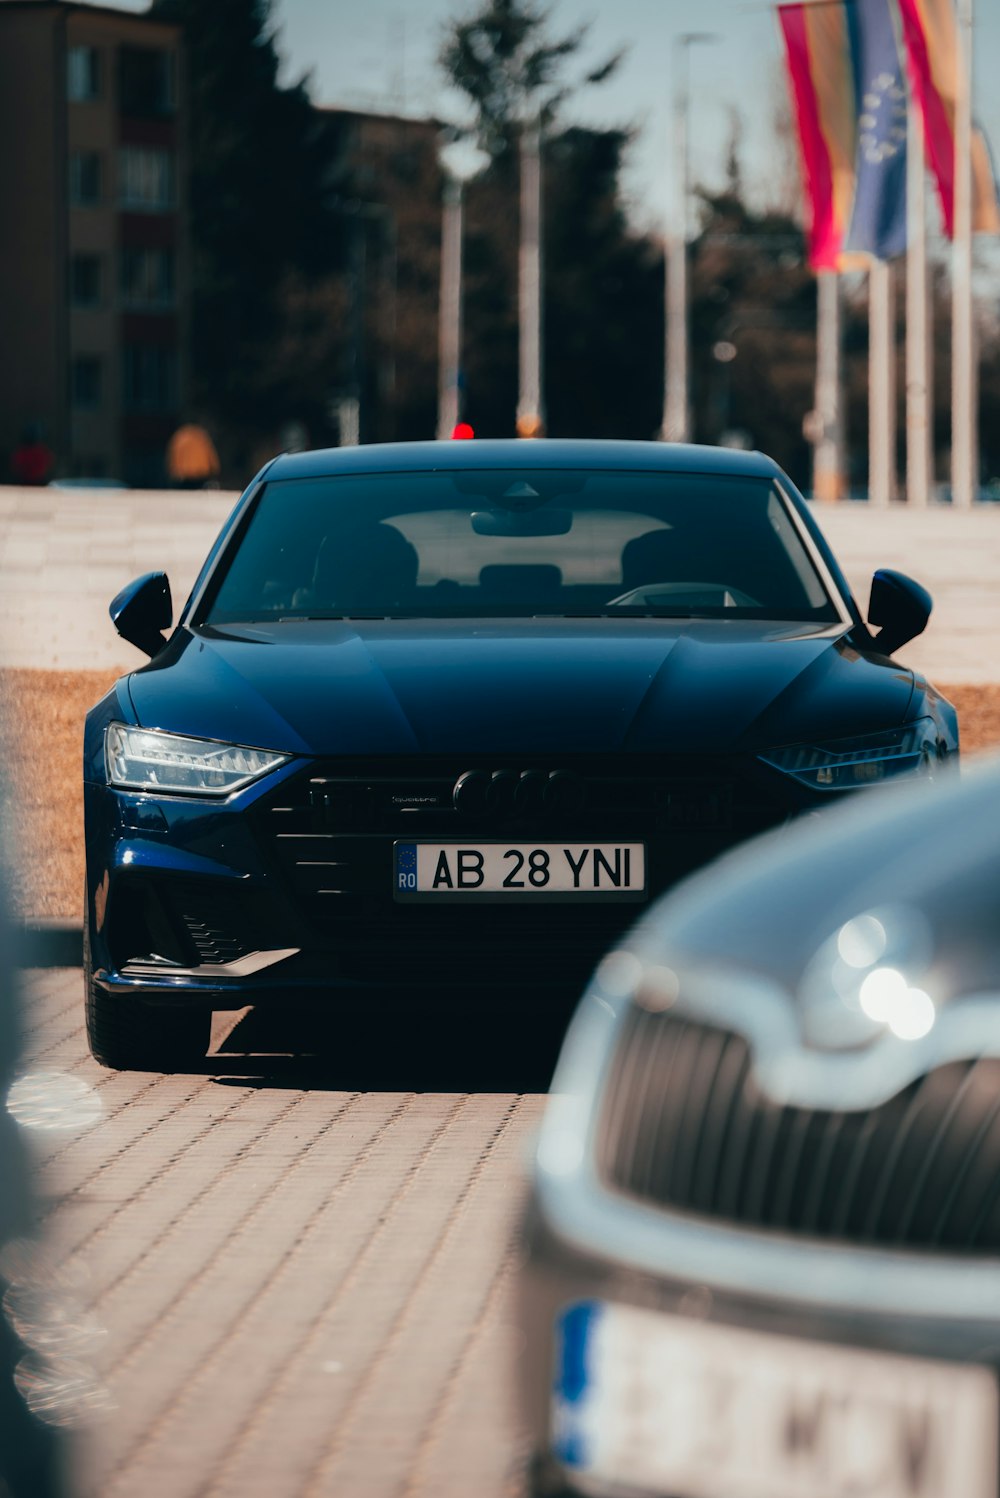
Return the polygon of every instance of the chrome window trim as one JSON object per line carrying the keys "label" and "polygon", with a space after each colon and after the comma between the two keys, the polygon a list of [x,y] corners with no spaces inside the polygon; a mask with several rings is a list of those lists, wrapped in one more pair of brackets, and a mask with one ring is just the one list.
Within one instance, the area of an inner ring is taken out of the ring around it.
{"label": "chrome window trim", "polygon": [[838,609],[843,624],[848,628],[853,628],[856,622],[830,570],[815,543],[788,492],[779,479],[775,477],[772,484],[783,502],[795,529],[830,598]]}

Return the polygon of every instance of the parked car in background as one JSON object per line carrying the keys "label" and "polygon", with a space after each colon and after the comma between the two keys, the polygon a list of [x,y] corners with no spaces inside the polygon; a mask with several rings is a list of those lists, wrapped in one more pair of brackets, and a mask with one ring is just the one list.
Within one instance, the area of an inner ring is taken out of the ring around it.
{"label": "parked car in background", "polygon": [[849,1498],[995,1498],[998,1486],[1000,1292],[1000,763],[994,761],[931,795],[916,787],[887,789],[808,825],[749,844],[656,904],[599,967],[570,1028],[541,1133],[526,1220],[520,1311],[525,1350],[518,1373],[534,1450],[536,1494],[668,1495],[672,1498]]}
{"label": "parked car in background", "polygon": [[49,480],[47,487],[59,490],[127,490],[130,486],[122,480],[117,478],[94,476],[96,477],[66,477]]}
{"label": "parked car in background", "polygon": [[390,990],[407,1005],[448,991],[512,1009],[531,988],[571,996],[641,904],[743,838],[890,778],[930,772],[959,748],[955,711],[924,678],[889,658],[928,621],[930,597],[899,573],[876,573],[866,624],[814,520],[784,473],[762,454],[656,443],[515,441],[402,444],[283,455],[267,465],[236,505],[173,629],[169,586],[162,572],[137,580],[111,606],[117,630],[152,659],[119,681],[88,716],[84,759],[88,1033],[93,1053],[107,1065],[183,1067],[205,1053],[211,1010],[304,997],[356,1003],[359,988]]}

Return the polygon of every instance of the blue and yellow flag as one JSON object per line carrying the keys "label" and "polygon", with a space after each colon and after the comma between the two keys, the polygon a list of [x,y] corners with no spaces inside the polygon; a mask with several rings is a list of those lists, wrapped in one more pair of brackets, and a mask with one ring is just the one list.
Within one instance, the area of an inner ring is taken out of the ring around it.
{"label": "blue and yellow flag", "polygon": [[846,0],[845,9],[857,106],[854,199],[844,248],[848,252],[862,252],[885,261],[905,252],[907,234],[906,207],[907,99],[902,53],[889,0]]}

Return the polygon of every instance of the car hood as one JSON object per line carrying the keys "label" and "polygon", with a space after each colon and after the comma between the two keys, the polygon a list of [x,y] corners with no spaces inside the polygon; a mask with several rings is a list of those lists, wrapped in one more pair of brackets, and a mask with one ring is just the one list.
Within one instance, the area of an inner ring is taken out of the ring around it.
{"label": "car hood", "polygon": [[301,754],[656,752],[746,751],[803,738],[828,738],[874,730],[904,721],[914,682],[910,672],[882,659],[860,656],[838,628],[740,621],[289,621],[273,626],[179,629],[154,662],[130,678],[130,696],[141,725]]}

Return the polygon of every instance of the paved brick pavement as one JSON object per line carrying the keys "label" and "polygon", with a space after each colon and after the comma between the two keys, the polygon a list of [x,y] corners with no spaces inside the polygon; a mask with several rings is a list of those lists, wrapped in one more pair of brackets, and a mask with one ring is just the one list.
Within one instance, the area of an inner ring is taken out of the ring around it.
{"label": "paved brick pavement", "polygon": [[[74,1465],[80,1498],[389,1498],[508,1497],[519,1492],[520,1451],[511,1400],[512,1344],[506,1289],[522,1171],[543,1099],[517,1090],[471,1093],[440,1084],[476,1074],[467,1054],[442,1070],[440,1047],[406,1043],[383,1063],[377,1046],[345,1073],[335,1057],[296,1055],[314,1039],[309,1019],[268,1027],[245,1016],[218,1018],[205,1075],[110,1074],[91,1062],[82,1037],[79,971],[26,975],[27,1070],[73,1077],[82,1093],[61,1104],[71,1128],[25,1128],[36,1149],[50,1237],[81,1309],[105,1330],[94,1355],[98,1383],[85,1398],[97,1412],[80,1429]],[[61,1084],[42,1077],[26,1112],[51,1123]],[[428,1081],[440,1091],[396,1090],[405,1073],[412,1089]],[[366,1068],[372,1091],[357,1086]]]}
{"label": "paved brick pavement", "polygon": [[[169,492],[163,493],[0,489],[0,664],[69,669],[131,667],[145,658],[115,635],[106,614],[109,601],[125,582],[145,571],[167,569],[177,608],[184,602],[210,544],[238,496],[216,492]],[[842,562],[863,608],[867,606],[871,575],[877,566],[896,567],[922,580],[935,597],[936,610],[927,633],[900,652],[901,659],[943,682],[1000,682],[1000,505],[982,505],[968,513],[941,506],[911,512],[904,506],[874,512],[864,504],[848,504],[816,507],[815,512]]]}

